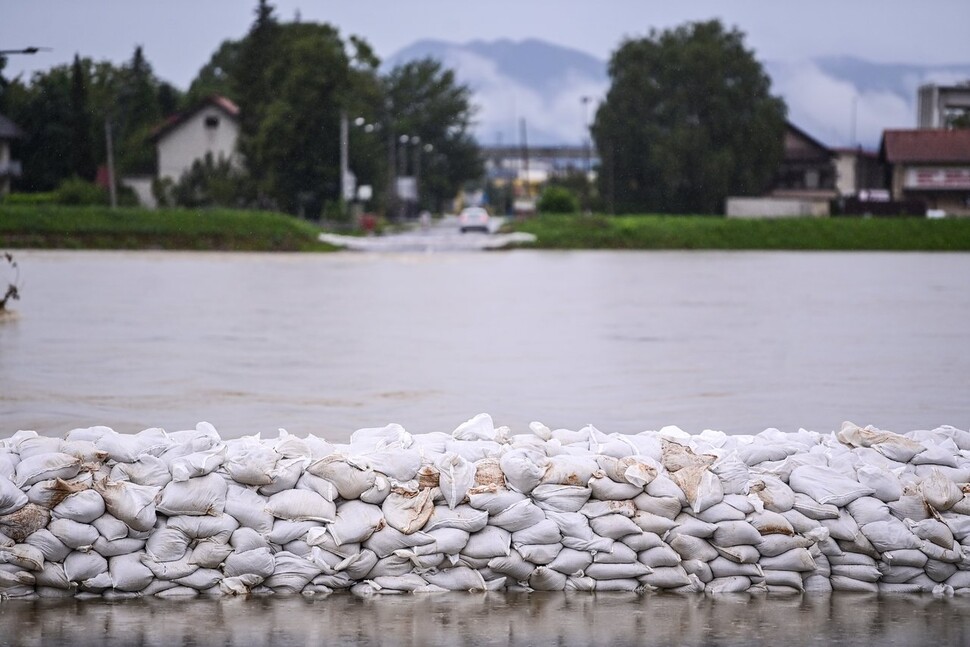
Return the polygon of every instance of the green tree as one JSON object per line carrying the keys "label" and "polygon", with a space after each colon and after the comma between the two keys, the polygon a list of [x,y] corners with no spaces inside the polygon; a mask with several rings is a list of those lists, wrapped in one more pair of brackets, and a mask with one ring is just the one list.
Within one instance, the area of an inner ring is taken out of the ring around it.
{"label": "green tree", "polygon": [[150,174],[154,172],[156,163],[154,146],[150,139],[152,131],[161,121],[162,113],[158,99],[158,90],[159,84],[153,73],[150,65],[144,56],[141,46],[137,46],[131,60],[123,69],[117,100],[118,111],[112,117],[118,125],[118,143],[117,150],[118,168],[121,173]]}
{"label": "green tree", "polygon": [[87,89],[88,83],[88,78],[79,56],[75,55],[71,70],[71,153],[72,157],[71,164],[74,175],[87,181],[93,181],[96,174],[96,166],[93,142],[93,133]]}
{"label": "green tree", "polygon": [[625,41],[613,55],[608,68],[612,83],[605,100],[597,112],[592,130],[602,162],[598,186],[606,201],[621,212],[651,211],[684,213],[720,213],[727,195],[755,195],[766,189],[782,157],[786,107],[781,99],[770,95],[770,80],[751,51],[744,47],[743,34],[734,28],[727,32],[718,20],[694,23],[640,39]]}
{"label": "green tree", "polygon": [[480,149],[470,132],[474,111],[469,88],[456,82],[454,73],[432,58],[405,63],[391,70],[384,80],[384,86],[391,127],[398,140],[403,134],[412,138],[406,146],[398,147],[396,164],[409,175],[420,172],[419,185],[420,207],[440,210],[443,201],[454,197],[465,182],[483,177],[483,165]]}
{"label": "green tree", "polygon": [[575,195],[567,188],[560,186],[550,185],[545,188],[537,204],[537,208],[540,213],[565,214],[579,213],[579,202]]}

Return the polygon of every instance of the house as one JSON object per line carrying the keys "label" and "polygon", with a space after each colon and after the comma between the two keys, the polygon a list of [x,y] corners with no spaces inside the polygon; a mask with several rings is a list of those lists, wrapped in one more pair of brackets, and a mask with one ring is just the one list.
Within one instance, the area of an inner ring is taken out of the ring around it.
{"label": "house", "polygon": [[156,145],[158,166],[157,175],[159,179],[169,179],[176,183],[196,160],[204,159],[209,153],[215,161],[221,158],[230,160],[237,164],[241,163],[237,147],[239,132],[239,108],[235,103],[225,97],[213,95],[191,109],[171,117],[153,132],[152,139]]}
{"label": "house", "polygon": [[788,121],[785,128],[783,158],[776,173],[770,195],[779,198],[791,198],[805,200],[827,202],[837,197],[834,160],[836,156],[833,150],[829,148]]}
{"label": "house", "polygon": [[725,212],[728,217],[756,218],[775,217],[830,216],[830,202],[837,197],[836,180],[835,152],[790,122],[786,122],[783,138],[783,157],[774,176],[772,185],[767,195],[754,197],[730,197],[726,199]]}
{"label": "house", "polygon": [[24,134],[17,125],[0,113],[0,197],[10,192],[10,179],[21,175],[22,169],[20,161],[11,159],[11,143],[17,139],[23,138]]}
{"label": "house", "polygon": [[879,154],[880,158],[886,164],[892,200],[911,200],[923,202],[927,209],[940,210],[952,215],[970,216],[970,130],[949,130],[920,128],[912,130],[888,130],[883,133]]}
{"label": "house", "polygon": [[840,198],[846,198],[875,193],[881,195],[885,188],[885,171],[880,161],[878,151],[865,150],[860,147],[852,148],[834,148],[835,186]]}

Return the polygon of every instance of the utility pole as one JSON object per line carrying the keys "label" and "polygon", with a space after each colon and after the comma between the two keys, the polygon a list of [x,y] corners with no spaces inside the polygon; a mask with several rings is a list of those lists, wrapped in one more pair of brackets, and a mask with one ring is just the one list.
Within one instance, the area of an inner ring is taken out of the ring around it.
{"label": "utility pole", "polygon": [[350,185],[349,168],[349,127],[347,114],[345,110],[341,110],[340,115],[340,176],[341,198],[345,203],[351,201],[353,197],[352,193],[353,189]]}
{"label": "utility pole", "polygon": [[115,174],[113,150],[113,142],[110,118],[106,116],[105,124],[108,180],[109,186],[110,205],[112,209],[117,208],[117,197],[115,179]]}

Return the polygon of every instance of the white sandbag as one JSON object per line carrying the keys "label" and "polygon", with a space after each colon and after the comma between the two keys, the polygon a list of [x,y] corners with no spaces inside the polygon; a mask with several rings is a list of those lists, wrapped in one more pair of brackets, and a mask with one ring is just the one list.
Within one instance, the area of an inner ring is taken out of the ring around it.
{"label": "white sandbag", "polygon": [[841,507],[862,496],[868,496],[874,493],[873,489],[863,485],[854,479],[826,467],[811,465],[804,465],[794,469],[789,479],[789,485],[792,490],[808,495],[818,502],[824,504],[831,504]]}
{"label": "white sandbag", "polygon": [[378,506],[357,501],[345,501],[337,508],[334,520],[327,528],[338,545],[349,543],[357,543],[365,541],[376,531],[384,526],[384,518],[381,508]]}
{"label": "white sandbag", "polygon": [[772,512],[785,513],[793,508],[795,499],[795,492],[785,483],[776,477],[763,473],[749,483],[749,493],[762,502],[764,508]]}
{"label": "white sandbag", "polygon": [[678,565],[673,567],[660,567],[653,569],[653,572],[638,578],[640,582],[660,589],[675,589],[691,585],[692,581],[682,566]]}
{"label": "white sandbag", "polygon": [[150,428],[135,434],[121,434],[109,429],[102,434],[94,441],[99,450],[106,452],[111,460],[121,463],[130,463],[135,461],[144,454],[158,456],[175,442],[163,430],[158,428]]}
{"label": "white sandbag", "polygon": [[177,585],[194,589],[198,591],[204,591],[218,585],[223,578],[223,574],[217,570],[205,568],[199,568],[190,575],[174,580]]}
{"label": "white sandbag", "polygon": [[362,493],[373,487],[376,476],[372,470],[361,465],[341,454],[333,454],[319,459],[311,463],[305,470],[312,474],[325,479],[334,484],[340,497],[350,500],[359,498]]}
{"label": "white sandbag", "polygon": [[0,563],[14,565],[28,571],[39,571],[43,569],[45,560],[43,553],[40,549],[32,545],[24,543],[25,544],[17,544],[13,546],[0,548]]}
{"label": "white sandbag", "polygon": [[100,480],[94,482],[94,489],[101,495],[107,512],[134,530],[143,531],[150,530],[155,524],[157,516],[156,512],[155,499],[160,490],[157,486],[141,485],[133,482],[121,481]]}
{"label": "white sandbag", "polygon": [[420,530],[426,525],[434,510],[432,489],[426,488],[416,492],[406,491],[393,491],[386,497],[381,506],[386,524],[404,534],[411,534]]}
{"label": "white sandbag", "polygon": [[112,588],[122,591],[134,592],[144,590],[154,580],[154,574],[141,561],[141,555],[136,553],[112,557],[108,561],[108,565]]}
{"label": "white sandbag", "polygon": [[322,496],[326,499],[332,501],[338,497],[339,495],[334,484],[327,480],[307,472],[303,472],[297,482],[294,488],[313,491]]}
{"label": "white sandbag", "polygon": [[271,552],[268,548],[258,548],[252,550],[234,553],[227,557],[223,566],[223,571],[227,577],[239,577],[245,575],[259,576],[260,582],[274,573],[275,561]]}
{"label": "white sandbag", "polygon": [[716,550],[707,540],[689,535],[679,534],[670,539],[669,544],[672,549],[677,552],[683,561],[696,560],[707,562],[717,557],[718,553]]}
{"label": "white sandbag", "polygon": [[871,426],[861,428],[850,422],[844,422],[840,431],[837,435],[840,442],[856,447],[871,447],[889,459],[902,463],[908,462],[917,454],[925,450],[925,446],[901,435],[886,431],[879,430]]}
{"label": "white sandbag", "polygon": [[726,521],[719,524],[713,534],[712,541],[715,546],[728,547],[742,545],[751,545],[756,546],[761,543],[762,539],[761,533],[753,526],[749,523],[744,521]]}
{"label": "white sandbag", "polygon": [[107,558],[134,553],[143,550],[146,543],[146,539],[124,538],[113,540],[108,540],[103,537],[99,537],[94,543],[92,549],[99,554]]}
{"label": "white sandbag", "polygon": [[542,480],[545,475],[549,459],[542,454],[534,450],[514,449],[503,454],[500,459],[500,464],[509,488],[524,494],[530,493]]}
{"label": "white sandbag", "polygon": [[262,534],[268,534],[272,530],[274,519],[273,515],[266,509],[268,504],[268,497],[261,495],[251,488],[231,483],[228,486],[225,507],[225,514],[231,515],[241,526],[251,528]]}
{"label": "white sandbag", "polygon": [[18,510],[27,505],[28,501],[27,495],[16,485],[5,476],[0,475],[0,516],[10,514]]}
{"label": "white sandbag", "polygon": [[24,543],[36,547],[47,561],[53,561],[62,562],[65,557],[71,552],[72,548],[66,545],[46,528],[43,528],[36,531],[24,539]]}
{"label": "white sandbag", "polygon": [[760,512],[756,512],[748,516],[747,521],[762,535],[780,534],[791,536],[795,534],[794,529],[789,520],[778,513],[765,510]]}
{"label": "white sandbag", "polygon": [[[519,502],[527,500],[528,496],[512,490],[490,486],[477,486],[469,491],[469,505],[475,509],[485,511],[490,515],[498,515]],[[550,485],[541,487],[558,488],[568,488],[572,486],[562,486]]]}
{"label": "white sandbag", "polygon": [[793,509],[813,520],[832,519],[836,519],[840,516],[838,507],[832,504],[823,504],[818,502],[809,495],[801,493],[796,493],[794,498]]}
{"label": "white sandbag", "polygon": [[786,552],[776,556],[770,557],[763,556],[759,562],[760,566],[765,570],[769,569],[779,571],[804,572],[811,572],[816,570],[816,565],[813,557],[807,548],[794,548]]}
{"label": "white sandbag", "polygon": [[336,511],[335,504],[316,493],[308,490],[288,490],[272,495],[268,500],[265,508],[273,517],[290,521],[306,521],[331,522],[335,521]]}
{"label": "white sandbag", "polygon": [[462,555],[478,559],[484,559],[489,560],[494,557],[507,556],[510,552],[512,535],[508,531],[496,526],[488,525],[482,529],[470,535],[466,544],[461,551]]}
{"label": "white sandbag", "polygon": [[456,567],[433,571],[421,575],[428,583],[450,591],[486,591],[486,583],[479,572],[466,567]]}
{"label": "white sandbag", "polygon": [[[641,532],[630,535],[625,535],[621,537],[619,542],[637,552],[654,548],[664,543],[658,534],[651,532]],[[614,542],[612,550],[616,550],[616,545]]]}
{"label": "white sandbag", "polygon": [[[610,551],[600,551],[594,554],[594,563],[630,563],[636,561],[638,557],[638,553],[649,548],[645,548],[640,551],[635,550],[629,547],[624,543],[616,541]],[[662,542],[661,542],[650,548],[662,546]]]}
{"label": "white sandbag", "polygon": [[822,526],[828,529],[831,537],[837,540],[854,541],[860,532],[858,525],[847,510],[841,509],[839,519],[826,519],[819,522]]}
{"label": "white sandbag", "polygon": [[285,551],[281,551],[273,556],[274,564],[273,573],[263,581],[263,585],[280,592],[289,593],[299,593],[314,578],[321,573],[321,569],[312,562]]}
{"label": "white sandbag", "polygon": [[51,521],[47,528],[53,535],[65,545],[75,550],[88,550],[100,536],[96,528],[90,525],[81,523],[67,519],[56,519]]}
{"label": "white sandbag", "polygon": [[172,481],[161,490],[156,505],[156,510],[170,516],[185,514],[190,515],[215,515],[224,513],[227,490],[227,481],[219,475],[214,473],[206,476],[191,478],[185,481],[179,482]]}
{"label": "white sandbag", "polygon": [[219,568],[224,562],[234,551],[233,547],[227,543],[219,543],[209,540],[196,542],[191,555],[191,563],[198,565],[201,568]]}
{"label": "white sandbag", "polygon": [[564,513],[549,511],[545,515],[557,524],[563,537],[562,542],[563,547],[577,550],[590,551],[611,550],[614,540],[597,535],[592,531],[587,517],[580,513]]}
{"label": "white sandbag", "polygon": [[[589,487],[554,484],[540,484],[531,491],[530,495],[535,503],[543,510],[553,510],[561,512],[575,512],[581,509],[590,498],[592,491]],[[628,484],[625,487],[635,487]]]}
{"label": "white sandbag", "polygon": [[109,481],[129,481],[138,485],[162,488],[173,479],[166,463],[160,458],[146,454],[139,457],[136,461],[129,463],[117,463],[111,469],[109,476]]}
{"label": "white sandbag", "polygon": [[273,530],[265,537],[269,542],[278,546],[282,546],[297,540],[303,540],[305,541],[310,532],[317,531],[323,528],[322,522],[311,520],[302,520],[294,521],[283,519],[277,519],[274,523]]}
{"label": "white sandbag", "polygon": [[174,460],[168,465],[174,481],[184,481],[195,477],[204,476],[214,471],[222,465],[226,458],[226,445],[221,445],[204,451],[191,453]]}
{"label": "white sandbag", "polygon": [[510,532],[516,532],[533,526],[542,521],[546,517],[543,511],[529,499],[514,504],[504,511],[489,518],[488,523],[504,529]]}
{"label": "white sandbag", "polygon": [[[634,499],[635,507],[639,510],[655,515],[673,519],[680,513],[685,502],[681,502],[678,497],[664,496],[656,496],[645,492]],[[665,480],[676,488],[676,485],[667,479]],[[681,497],[684,494],[677,488]]]}
{"label": "white sandbag", "polygon": [[880,500],[874,497],[860,497],[847,505],[846,510],[860,526],[877,521],[882,521],[889,520],[894,518],[888,506]]}
{"label": "white sandbag", "polygon": [[625,579],[634,579],[648,574],[652,572],[651,568],[640,562],[633,562],[624,564],[605,564],[593,563],[586,567],[584,571],[585,575],[596,580]]}
{"label": "white sandbag", "polygon": [[159,562],[170,562],[178,560],[185,556],[191,539],[181,531],[170,527],[163,527],[153,532],[146,542],[145,551],[149,559]]}
{"label": "white sandbag", "polygon": [[918,537],[902,522],[894,518],[886,520],[874,522],[861,526],[861,531],[872,544],[876,550],[882,553],[889,551],[894,551],[920,548],[922,540]]}
{"label": "white sandbag", "polygon": [[748,577],[742,576],[717,577],[705,585],[705,593],[716,595],[746,592],[751,586],[751,581]]}
{"label": "white sandbag", "polygon": [[919,485],[918,490],[928,504],[938,511],[946,511],[963,499],[964,493],[956,484],[944,475],[940,469],[934,468],[930,477],[922,481]]}
{"label": "white sandbag", "polygon": [[442,455],[434,461],[434,467],[438,469],[439,485],[442,494],[449,507],[453,508],[464,501],[467,493],[476,483],[477,464],[468,461],[457,454],[449,452]]}
{"label": "white sandbag", "polygon": [[77,475],[81,467],[81,460],[74,456],[58,452],[39,454],[20,461],[16,466],[15,479],[16,486],[22,489],[41,481],[51,480],[59,478],[64,479],[71,479]]}
{"label": "white sandbag", "polygon": [[82,582],[108,572],[108,563],[103,557],[96,553],[92,552],[80,552],[74,551],[64,559],[64,569],[66,577],[73,582]]}
{"label": "white sandbag", "polygon": [[[410,534],[405,534],[389,525],[385,526],[375,532],[363,542],[363,546],[372,551],[380,558],[387,557],[397,550],[435,543],[435,537],[427,533],[417,532]],[[454,553],[459,552],[464,545],[463,543]],[[467,532],[464,537],[467,539]]]}
{"label": "white sandbag", "polygon": [[192,540],[207,540],[219,543],[227,543],[231,535],[240,525],[236,519],[227,513],[216,516],[198,516],[182,515],[170,517],[167,521],[167,527],[181,531]]}
{"label": "white sandbag", "polygon": [[[702,538],[708,538],[713,537],[719,526],[718,524],[713,524],[705,522],[693,517],[686,512],[679,514],[675,520],[677,525],[668,531],[666,537],[671,538],[677,535],[684,534]],[[722,522],[725,523],[746,523],[744,522]]]}
{"label": "white sandbag", "polygon": [[70,519],[82,523],[90,523],[105,513],[105,504],[103,499],[97,491],[89,489],[70,494],[66,497],[51,510],[52,517]]}
{"label": "white sandbag", "polygon": [[763,536],[762,541],[757,547],[759,552],[764,557],[774,557],[796,548],[809,548],[817,543],[816,539],[800,535],[791,536],[782,534],[771,534]]}
{"label": "white sandbag", "polygon": [[642,530],[662,536],[669,531],[677,527],[677,522],[672,519],[637,510],[631,518],[638,527]]}
{"label": "white sandbag", "polygon": [[531,526],[515,532],[511,534],[511,539],[514,544],[545,544],[558,543],[562,536],[558,526],[552,519],[544,519]]}
{"label": "white sandbag", "polygon": [[501,555],[493,558],[488,561],[488,568],[498,573],[505,575],[515,581],[527,581],[536,567],[533,563],[526,561],[516,550],[511,550],[508,555]]}
{"label": "white sandbag", "polygon": [[233,481],[247,485],[268,485],[273,482],[272,472],[281,456],[271,447],[263,444],[254,438],[241,438],[228,444],[223,468]]}
{"label": "white sandbag", "polygon": [[631,518],[636,514],[637,510],[635,503],[631,500],[619,501],[600,501],[592,500],[585,504],[580,510],[583,515],[591,519],[602,516],[617,514]]}
{"label": "white sandbag", "polygon": [[704,465],[693,465],[679,470],[671,474],[671,478],[683,491],[692,510],[696,514],[722,501],[723,493],[721,482],[715,474]]}
{"label": "white sandbag", "polygon": [[600,536],[616,540],[631,534],[643,532],[629,517],[621,514],[609,514],[592,518],[589,523],[594,533]]}
{"label": "white sandbag", "polygon": [[471,533],[481,530],[489,522],[488,513],[476,510],[467,505],[460,505],[452,509],[447,506],[438,505],[433,508],[431,515],[424,527],[424,531],[429,532],[433,530],[444,528],[456,528]]}
{"label": "white sandbag", "polygon": [[554,561],[563,548],[563,545],[559,543],[551,543],[549,544],[518,544],[515,548],[523,558],[532,563],[538,565],[546,565]]}
{"label": "white sandbag", "polygon": [[761,558],[760,552],[756,546],[743,544],[732,546],[723,546],[712,544],[720,556],[730,561],[740,564],[755,564],[759,562]]}
{"label": "white sandbag", "polygon": [[892,501],[887,504],[892,514],[898,519],[903,519],[922,520],[930,517],[930,512],[927,508],[926,502],[920,494],[905,494],[896,501]]}
{"label": "white sandbag", "polygon": [[704,510],[696,514],[697,518],[708,523],[718,523],[722,521],[733,520],[745,520],[746,514],[738,509],[722,500],[722,502],[715,504]]}
{"label": "white sandbag", "polygon": [[637,556],[638,561],[649,568],[670,567],[679,565],[683,560],[677,552],[672,549],[669,545],[663,544],[663,545],[643,551],[639,552]]}
{"label": "white sandbag", "polygon": [[561,591],[565,589],[566,585],[567,576],[559,572],[543,566],[537,566],[529,577],[528,584],[531,588],[537,591]]}
{"label": "white sandbag", "polygon": [[98,530],[102,537],[110,541],[124,538],[128,536],[129,528],[123,521],[106,512],[98,518],[90,523]]}

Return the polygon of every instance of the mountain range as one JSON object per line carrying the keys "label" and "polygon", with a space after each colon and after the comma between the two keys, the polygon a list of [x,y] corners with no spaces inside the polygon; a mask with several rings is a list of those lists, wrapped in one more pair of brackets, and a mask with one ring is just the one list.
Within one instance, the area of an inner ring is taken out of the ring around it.
{"label": "mountain range", "polygon": [[[521,144],[521,124],[524,119],[529,145],[580,145],[586,136],[584,124],[592,121],[596,105],[604,99],[609,87],[607,62],[581,51],[536,39],[519,41],[506,40],[474,41],[462,44],[438,40],[420,40],[392,55],[384,64],[387,69],[411,60],[431,57],[455,71],[458,81],[470,87],[477,107],[475,133],[481,145]],[[916,125],[916,88],[925,83],[953,84],[970,81],[970,64],[932,65],[881,63],[846,56],[816,58],[794,62],[768,61],[762,62],[772,81],[772,92],[786,99],[790,121],[825,144],[833,147],[859,145],[872,149],[877,148],[883,129],[910,128]]]}

